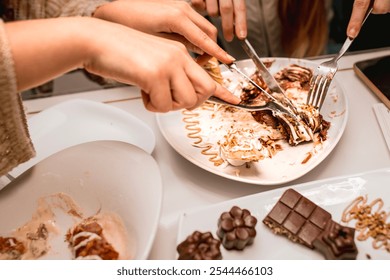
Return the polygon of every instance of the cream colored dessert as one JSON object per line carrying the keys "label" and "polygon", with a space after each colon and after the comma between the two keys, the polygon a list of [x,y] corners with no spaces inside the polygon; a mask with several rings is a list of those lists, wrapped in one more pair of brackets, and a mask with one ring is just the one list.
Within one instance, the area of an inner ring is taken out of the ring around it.
{"label": "cream colored dessert", "polygon": [[271,151],[267,149],[267,146],[262,144],[256,136],[251,129],[244,129],[240,130],[234,129],[227,132],[225,137],[225,141],[220,144],[220,152],[221,158],[225,160],[230,164],[234,166],[239,166],[245,163],[250,162],[261,160],[267,157],[271,157]]}
{"label": "cream colored dessert", "polygon": [[41,258],[47,254],[51,248],[49,240],[60,233],[60,231],[56,223],[56,217],[54,210],[53,204],[60,205],[71,204],[70,198],[62,194],[57,194],[40,198],[37,202],[37,207],[30,220],[9,234],[13,238],[14,238],[23,245],[25,249],[16,259],[28,260]]}
{"label": "cream colored dessert", "polygon": [[[69,228],[75,229],[76,226],[87,221],[95,221],[104,232],[104,237],[116,253],[115,259],[130,259],[131,255],[128,251],[129,244],[128,235],[124,223],[116,213],[100,212],[91,217],[85,218],[81,208],[69,195],[62,193],[56,193],[40,198],[37,202],[37,207],[30,220],[20,227],[0,238],[0,259],[17,259],[28,260],[44,258],[52,249],[52,243],[55,238],[60,238],[62,244],[65,236],[70,230]],[[74,247],[67,248],[65,245],[63,250],[69,250],[69,252],[74,252]],[[96,256],[90,256],[89,259],[103,259]],[[62,222],[59,221],[59,216],[62,216]],[[70,226],[67,220],[70,220]]]}
{"label": "cream colored dessert", "polygon": [[[285,145],[294,146],[306,142],[320,143],[326,140],[327,132],[330,125],[322,116],[316,108],[305,104],[310,80],[312,73],[310,69],[296,65],[289,65],[274,76],[284,90],[286,95],[298,110],[297,119],[292,118],[291,116],[270,111],[249,112],[225,106],[206,103],[202,106],[192,111],[183,111],[185,126],[189,138],[193,139],[193,145],[201,149],[201,153],[207,156],[216,165],[229,164],[235,166],[239,166],[247,163],[254,162],[273,157],[277,152],[282,152]],[[267,102],[267,97],[259,90],[244,80],[237,77],[228,76],[223,78],[223,85],[245,103],[257,102]],[[258,73],[252,73],[251,78],[277,99],[281,98],[277,94],[271,93]]]}
{"label": "cream colored dessert", "polygon": [[106,260],[129,259],[130,257],[127,251],[127,245],[128,243],[126,229],[120,217],[114,213],[100,213],[93,216],[83,219],[67,231],[66,240],[69,244],[74,259],[101,260]]}

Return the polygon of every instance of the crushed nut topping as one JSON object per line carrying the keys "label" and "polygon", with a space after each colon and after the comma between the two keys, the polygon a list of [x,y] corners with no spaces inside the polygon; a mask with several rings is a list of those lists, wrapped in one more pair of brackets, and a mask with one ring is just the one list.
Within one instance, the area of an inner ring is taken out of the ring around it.
{"label": "crushed nut topping", "polygon": [[378,198],[369,203],[367,201],[367,196],[359,196],[345,209],[342,215],[342,222],[348,223],[353,220],[356,220],[355,227],[359,233],[357,237],[358,241],[363,241],[373,237],[373,248],[378,249],[383,248],[390,253],[390,223],[386,222],[389,213],[382,209],[384,204],[382,199]]}

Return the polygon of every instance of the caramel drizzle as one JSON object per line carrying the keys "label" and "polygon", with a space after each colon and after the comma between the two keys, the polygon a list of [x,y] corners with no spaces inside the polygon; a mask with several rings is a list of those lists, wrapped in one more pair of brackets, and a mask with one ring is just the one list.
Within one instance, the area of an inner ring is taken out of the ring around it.
{"label": "caramel drizzle", "polygon": [[[187,137],[193,139],[193,146],[201,149],[201,154],[209,157],[209,161],[214,163],[215,167],[223,164],[224,160],[220,157],[218,152],[214,151],[210,151],[214,146],[211,144],[198,145],[204,141],[200,134],[201,130],[199,126],[199,121],[195,119],[200,115],[195,112],[187,110],[183,110],[182,113],[184,116],[182,120],[186,124],[185,127],[189,132],[187,133]],[[205,104],[201,108],[208,110],[213,110],[214,106],[209,104]]]}
{"label": "caramel drizzle", "polygon": [[360,196],[351,202],[351,203],[344,211],[342,215],[342,221],[347,223],[352,220],[356,220],[355,228],[359,233],[357,237],[358,241],[363,241],[371,237],[374,239],[372,244],[374,249],[384,248],[390,253],[390,223],[385,222],[390,215],[390,214],[383,210],[382,209],[384,205],[383,200],[379,198],[375,199],[369,205],[367,202],[367,196]]}
{"label": "caramel drizzle", "polygon": [[206,145],[208,146],[202,148],[201,154],[208,156],[209,156],[209,161],[213,162],[215,166],[218,166],[224,163],[224,160],[221,158],[217,152],[209,152],[210,148],[211,150],[213,146],[210,144]]}
{"label": "caramel drizzle", "polygon": [[199,114],[192,111],[187,110],[183,110],[182,113],[185,117],[182,119],[185,124],[185,128],[189,131],[191,132],[187,133],[187,137],[194,139],[193,146],[194,144],[196,145],[202,142],[203,138],[198,134],[202,131],[201,130],[198,125],[199,125],[199,120],[198,122],[195,118],[199,116]]}

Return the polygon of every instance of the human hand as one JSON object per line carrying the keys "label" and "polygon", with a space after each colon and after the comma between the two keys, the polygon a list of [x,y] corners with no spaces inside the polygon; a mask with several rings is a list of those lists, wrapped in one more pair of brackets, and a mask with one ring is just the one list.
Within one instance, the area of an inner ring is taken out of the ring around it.
{"label": "human hand", "polygon": [[183,1],[177,1],[167,0],[163,1],[149,0],[118,0],[101,6],[94,12],[94,17],[118,23],[150,34],[178,41],[185,45],[190,51],[200,54],[207,53],[208,57],[213,56],[225,63],[231,63],[235,60],[216,44],[217,30],[209,21],[192,9],[190,5]]}
{"label": "human hand", "polygon": [[178,42],[154,36],[128,28],[122,25],[110,23],[107,27],[103,25],[99,27],[99,36],[93,36],[93,47],[88,59],[84,64],[84,68],[91,73],[110,78],[123,83],[136,85],[141,89],[142,97],[146,109],[155,112],[165,112],[184,108],[192,109],[202,104],[209,96],[214,95],[231,102],[237,103],[236,98],[226,89],[214,81],[194,60],[187,51],[184,45]]}
{"label": "human hand", "polygon": [[373,9],[372,14],[385,14],[390,12],[390,0],[355,0],[354,3],[352,12],[349,23],[347,29],[347,36],[351,38],[356,38],[360,31],[362,24],[364,18],[367,10],[371,2],[373,2]]}
{"label": "human hand", "polygon": [[214,17],[221,16],[222,22],[222,27],[225,40],[229,42],[233,40],[235,34],[240,39],[245,39],[247,35],[246,13],[246,9],[245,0],[190,0],[193,7],[200,12],[207,11],[208,15]]}

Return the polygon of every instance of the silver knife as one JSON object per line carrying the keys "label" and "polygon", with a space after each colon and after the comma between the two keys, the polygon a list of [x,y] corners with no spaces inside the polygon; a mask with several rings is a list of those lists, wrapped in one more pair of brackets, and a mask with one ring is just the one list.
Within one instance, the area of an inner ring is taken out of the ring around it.
{"label": "silver knife", "polygon": [[296,108],[292,103],[290,99],[286,97],[284,92],[280,87],[278,83],[273,76],[262,62],[254,49],[250,43],[247,39],[243,39],[245,40],[240,41],[243,48],[249,57],[251,58],[260,74],[271,91],[272,92],[278,93],[282,95],[284,100],[282,101],[295,113],[293,114],[297,114],[297,110]]}

